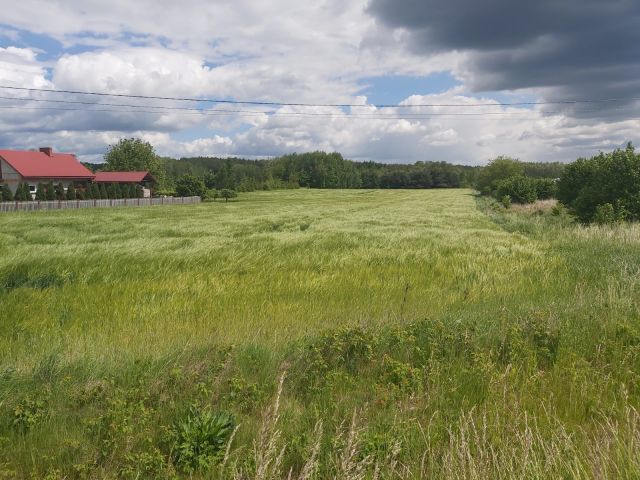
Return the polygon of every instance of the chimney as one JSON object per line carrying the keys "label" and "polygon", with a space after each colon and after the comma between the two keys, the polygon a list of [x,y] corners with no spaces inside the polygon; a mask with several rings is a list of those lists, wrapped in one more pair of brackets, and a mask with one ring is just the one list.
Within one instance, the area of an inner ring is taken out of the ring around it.
{"label": "chimney", "polygon": [[53,152],[53,151],[52,147],[41,147],[40,146],[39,151],[51,157]]}

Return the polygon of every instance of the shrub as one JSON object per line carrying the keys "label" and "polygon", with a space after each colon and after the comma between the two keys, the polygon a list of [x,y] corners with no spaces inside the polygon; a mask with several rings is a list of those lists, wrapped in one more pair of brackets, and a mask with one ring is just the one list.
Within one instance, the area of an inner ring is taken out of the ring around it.
{"label": "shrub", "polygon": [[40,201],[46,200],[46,192],[45,187],[43,183],[38,183],[35,198],[35,200]]}
{"label": "shrub", "polygon": [[617,217],[614,207],[611,203],[605,203],[597,206],[592,221],[600,225],[611,224],[616,223]]}
{"label": "shrub", "polygon": [[46,186],[46,191],[45,196],[46,200],[51,201],[56,200],[56,193],[55,188],[52,182],[49,182]]}
{"label": "shrub", "polygon": [[226,201],[227,203],[230,198],[236,198],[237,194],[235,190],[228,189],[224,189],[220,192],[220,196],[225,199],[225,203]]}
{"label": "shrub", "polygon": [[235,424],[234,418],[225,412],[214,413],[207,409],[201,409],[191,408],[186,420],[179,422],[174,428],[174,440],[173,451],[177,465],[182,469],[191,473],[198,471],[207,471],[218,461],[233,431]]}
{"label": "shrub", "polygon": [[66,195],[66,199],[69,200],[75,200],[76,198],[76,192],[75,188],[73,184],[70,184],[67,190]]}
{"label": "shrub", "polygon": [[15,200],[13,194],[8,186],[9,185],[3,184],[2,187],[0,194],[1,198],[2,201],[7,202]]}
{"label": "shrub", "polygon": [[510,195],[504,195],[500,200],[500,202],[504,208],[508,209],[510,208],[512,203]]}
{"label": "shrub", "polygon": [[31,396],[27,396],[15,406],[13,413],[13,423],[14,427],[22,431],[28,430],[37,425],[40,421],[46,417],[47,411],[47,400],[43,397],[32,398]]}
{"label": "shrub", "polygon": [[500,156],[490,161],[488,165],[481,170],[476,181],[476,188],[483,194],[487,195],[492,193],[495,189],[497,182],[513,177],[524,175],[524,166],[520,161],[508,157]]}
{"label": "shrub", "polygon": [[204,197],[206,192],[206,188],[203,180],[192,175],[188,174],[179,178],[176,182],[176,194],[181,197],[193,196],[197,196]]}
{"label": "shrub", "polygon": [[501,199],[505,196],[509,196],[512,202],[519,203],[534,203],[538,198],[536,186],[537,180],[522,176],[514,176],[499,181],[495,183],[495,192],[494,194],[497,199]]}
{"label": "shrub", "polygon": [[557,197],[557,183],[554,179],[546,178],[539,178],[537,179],[533,179],[538,199],[543,200]]}
{"label": "shrub", "polygon": [[558,183],[558,198],[580,221],[587,223],[596,221],[608,221],[607,217],[613,208],[612,217],[616,220],[640,220],[640,155],[636,154],[633,147],[630,143],[625,150],[618,149],[610,153],[601,153],[589,159],[579,159],[567,166]]}
{"label": "shrub", "polygon": [[58,183],[55,187],[54,189],[55,193],[55,199],[58,200],[63,200],[67,199],[66,194],[64,187],[62,183]]}

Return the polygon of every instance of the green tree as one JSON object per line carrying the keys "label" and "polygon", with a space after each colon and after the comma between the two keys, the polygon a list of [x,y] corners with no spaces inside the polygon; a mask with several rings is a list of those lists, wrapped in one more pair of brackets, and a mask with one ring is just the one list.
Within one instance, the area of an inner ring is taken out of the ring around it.
{"label": "green tree", "polygon": [[77,198],[76,195],[76,190],[72,182],[67,189],[66,195],[66,199],[69,200],[74,200]]}
{"label": "green tree", "polygon": [[518,160],[503,156],[499,156],[489,162],[489,164],[481,170],[476,181],[476,187],[482,194],[487,195],[492,194],[498,181],[506,179],[510,177],[524,176],[524,165]]}
{"label": "green tree", "polygon": [[7,202],[13,201],[14,200],[14,196],[10,189],[8,185],[4,184],[2,186],[1,195],[2,201]]}
{"label": "green tree", "polygon": [[194,176],[190,174],[187,174],[180,177],[176,182],[176,188],[175,186],[176,193],[179,197],[194,196],[198,196],[202,197],[205,196],[206,188],[203,180]]}
{"label": "green tree", "polygon": [[635,153],[634,147],[630,143],[626,149],[618,149],[609,153],[601,153],[589,159],[579,159],[566,167],[558,183],[557,190],[557,198],[581,221],[587,223],[597,220],[605,222],[612,217],[616,220],[640,220],[640,155]]}
{"label": "green tree", "polygon": [[38,183],[36,193],[35,200],[40,201],[46,200],[46,189],[44,184],[42,183]]}
{"label": "green tree", "polygon": [[237,194],[235,190],[228,189],[224,189],[220,191],[220,196],[225,199],[225,203],[226,201],[227,203],[230,198],[236,198]]}
{"label": "green tree", "polygon": [[505,197],[510,197],[510,200],[516,203],[525,204],[535,202],[538,198],[536,186],[537,184],[536,179],[534,179],[522,176],[514,176],[505,179],[499,180],[494,183],[494,195],[499,200]]}
{"label": "green tree", "polygon": [[51,201],[56,200],[56,191],[53,183],[52,182],[48,182],[46,186],[46,192],[45,196],[46,200]]}
{"label": "green tree", "polygon": [[66,193],[64,187],[62,183],[58,183],[55,187],[55,199],[58,200],[62,200],[66,199]]}
{"label": "green tree", "polygon": [[160,159],[155,152],[153,147],[150,143],[138,138],[122,139],[114,145],[110,146],[104,157],[105,163],[104,171],[149,171],[161,187],[166,183],[166,176],[164,166]]}
{"label": "green tree", "polygon": [[109,198],[109,194],[106,186],[104,185],[106,184],[101,183],[99,186],[99,198],[102,199],[107,199]]}

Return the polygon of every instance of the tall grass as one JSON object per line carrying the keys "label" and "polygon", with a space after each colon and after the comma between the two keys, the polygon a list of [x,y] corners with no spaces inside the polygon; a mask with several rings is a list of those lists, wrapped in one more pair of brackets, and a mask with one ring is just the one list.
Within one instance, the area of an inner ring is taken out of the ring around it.
{"label": "tall grass", "polygon": [[204,409],[231,413],[238,423],[215,468],[195,471],[195,478],[634,478],[639,475],[640,239],[638,226],[590,227],[575,226],[563,212],[553,216],[549,205],[506,211],[463,190],[415,191],[299,191],[247,193],[237,202],[147,209],[45,212],[1,216],[0,226],[0,478],[158,478],[189,477],[174,457],[176,437],[171,430],[192,412]]}

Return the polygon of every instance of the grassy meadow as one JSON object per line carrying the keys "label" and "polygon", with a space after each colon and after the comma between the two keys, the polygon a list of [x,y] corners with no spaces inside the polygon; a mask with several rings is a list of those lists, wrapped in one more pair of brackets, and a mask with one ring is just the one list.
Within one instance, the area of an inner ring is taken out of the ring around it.
{"label": "grassy meadow", "polygon": [[640,478],[640,226],[582,227],[549,205],[506,210],[465,190],[293,190],[243,194],[238,201],[182,206],[18,213],[0,215],[0,478],[625,478]]}

